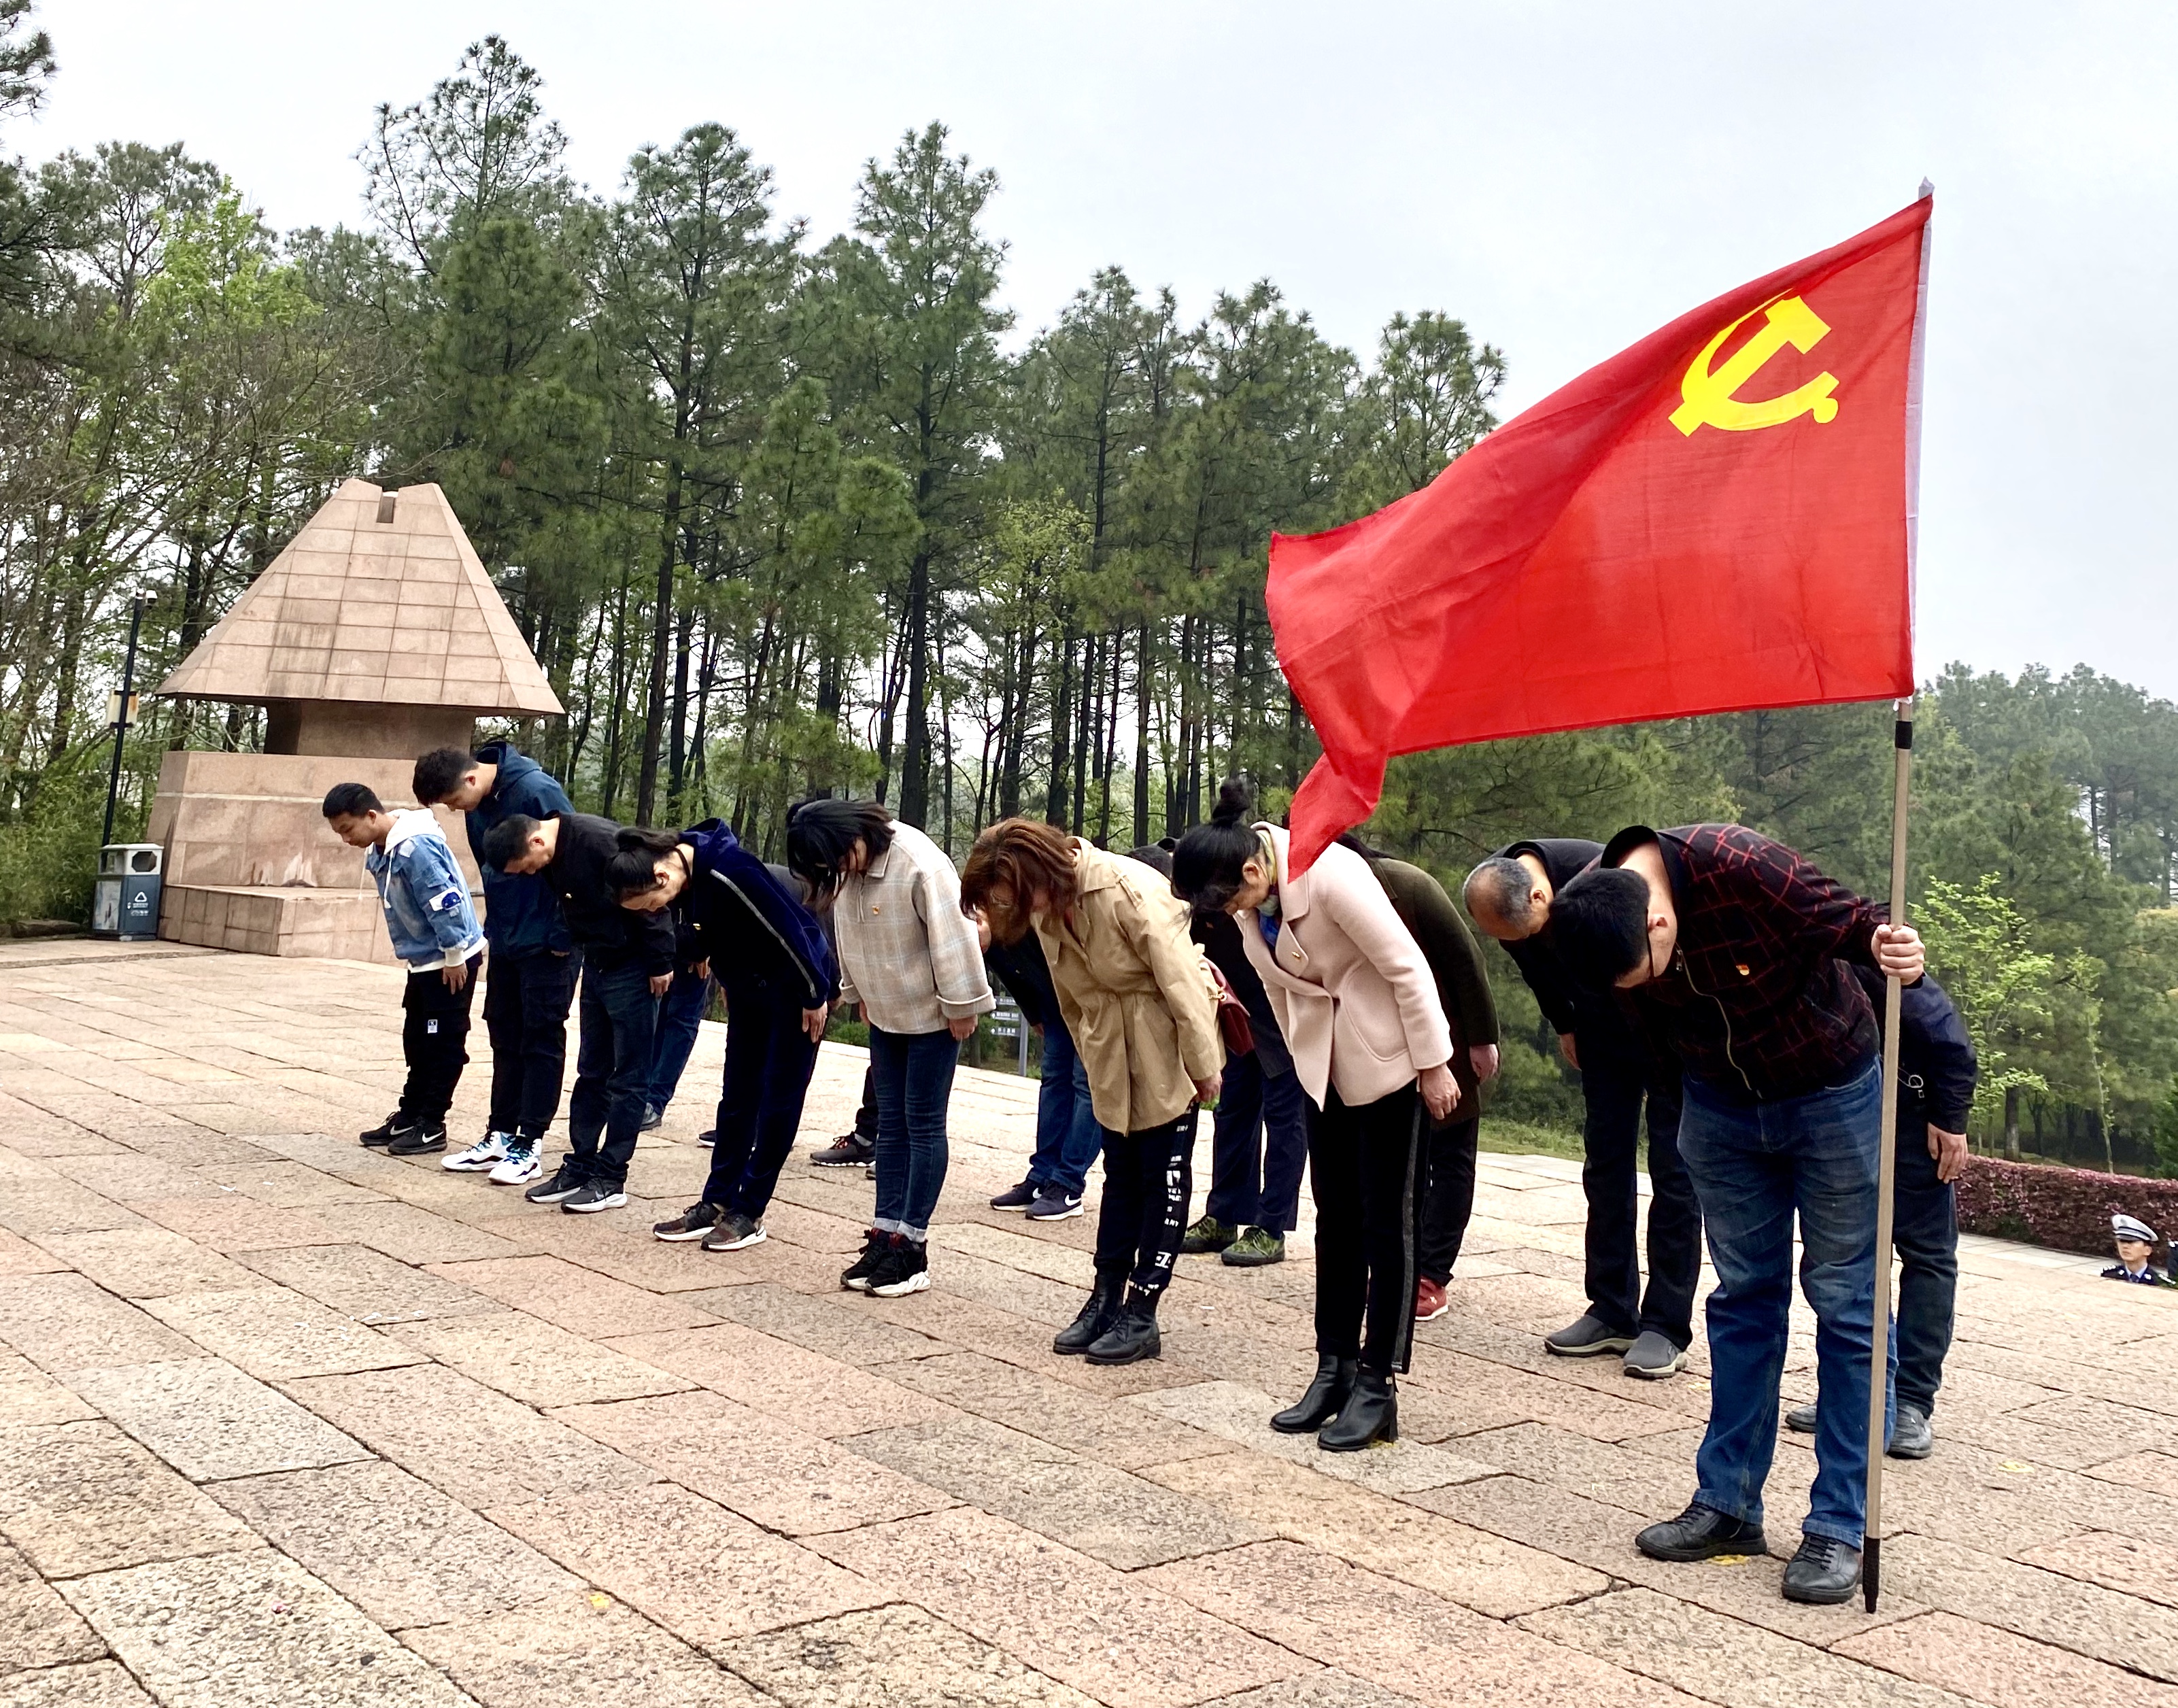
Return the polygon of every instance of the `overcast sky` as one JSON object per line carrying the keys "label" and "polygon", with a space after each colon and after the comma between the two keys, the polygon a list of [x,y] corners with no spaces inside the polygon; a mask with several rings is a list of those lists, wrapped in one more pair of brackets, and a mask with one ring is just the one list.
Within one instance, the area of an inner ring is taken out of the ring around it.
{"label": "overcast sky", "polygon": [[1098,265],[1119,262],[1144,287],[1172,284],[1193,316],[1217,289],[1270,276],[1332,337],[1365,353],[1394,309],[1445,309],[1507,353],[1509,414],[1658,325],[1730,287],[1869,226],[1909,200],[1924,174],[1939,190],[1929,346],[1918,665],[2092,665],[2177,698],[2178,344],[2178,8],[2167,4],[1886,4],[1496,3],[1075,3],[568,4],[42,0],[62,68],[47,111],[8,139],[33,159],[112,138],[176,141],[221,165],[279,228],[361,219],[358,147],[376,102],[420,96],[477,36],[497,30],[541,71],[580,178],[609,190],[631,150],[717,118],[777,170],[780,207],[826,236],[845,224],[862,162],[932,118],[1003,181],[991,223],[1011,245],[1005,293],[1026,326],[1044,324]]}

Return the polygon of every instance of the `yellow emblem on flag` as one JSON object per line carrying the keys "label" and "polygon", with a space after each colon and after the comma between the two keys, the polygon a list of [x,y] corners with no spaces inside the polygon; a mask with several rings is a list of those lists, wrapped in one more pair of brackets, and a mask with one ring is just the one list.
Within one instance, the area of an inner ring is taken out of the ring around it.
{"label": "yellow emblem on flag", "polygon": [[[1683,402],[1668,419],[1688,437],[1704,424],[1733,432],[1781,425],[1807,413],[1820,424],[1835,419],[1840,405],[1832,395],[1838,381],[1826,371],[1784,395],[1751,402],[1739,401],[1734,397],[1786,344],[1805,354],[1831,331],[1799,297],[1787,297],[1748,312],[1719,331],[1686,372],[1682,383]],[[1719,368],[1710,369],[1717,353],[1737,330],[1756,313],[1766,314],[1765,324]]]}

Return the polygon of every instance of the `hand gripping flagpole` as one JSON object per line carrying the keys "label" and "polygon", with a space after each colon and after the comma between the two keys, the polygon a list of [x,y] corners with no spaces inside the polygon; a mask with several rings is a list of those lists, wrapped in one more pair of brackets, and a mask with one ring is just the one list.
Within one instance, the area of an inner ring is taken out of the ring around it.
{"label": "hand gripping flagpole", "polygon": [[[1870,1364],[1863,1585],[1867,1612],[1876,1612],[1880,1585],[1881,1506],[1889,1382],[1899,1046],[1902,998],[1901,981],[1893,975],[1885,980]],[[1913,729],[1913,702],[1907,698],[1896,703],[1890,920],[1894,925],[1906,922],[1908,807]]]}

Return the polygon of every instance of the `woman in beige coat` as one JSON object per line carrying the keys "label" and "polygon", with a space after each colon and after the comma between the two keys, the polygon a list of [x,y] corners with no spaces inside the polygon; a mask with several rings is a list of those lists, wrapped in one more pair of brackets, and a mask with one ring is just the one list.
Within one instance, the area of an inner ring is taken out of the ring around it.
{"label": "woman in beige coat", "polygon": [[1201,911],[1223,911],[1237,918],[1250,964],[1261,976],[1310,1104],[1309,1151],[1312,1192],[1317,1210],[1316,1320],[1319,1371],[1300,1401],[1271,1421],[1283,1432],[1316,1432],[1325,1450],[1353,1451],[1397,1436],[1395,1372],[1408,1368],[1413,1328],[1425,1114],[1441,1120],[1458,1101],[1448,1026],[1428,962],[1364,858],[1333,845],[1300,877],[1291,874],[1286,831],[1249,818],[1245,786],[1227,783],[1211,824],[1190,830],[1174,851],[1174,886]]}
{"label": "woman in beige coat", "polygon": [[1104,1365],[1156,1356],[1161,1349],[1155,1311],[1178,1255],[1192,1189],[1190,1167],[1196,1103],[1218,1097],[1223,1059],[1210,972],[1189,934],[1190,914],[1160,874],[1143,864],[1101,851],[1046,824],[1016,817],[987,828],[971,849],[962,877],[963,906],[978,910],[998,942],[1015,942],[1033,928],[1044,951],[1065,1025],[1086,1066],[1096,1116],[1104,1131],[1105,1186],[1096,1243],[1096,1288],[1073,1324],[1054,1338],[1054,1349]]}

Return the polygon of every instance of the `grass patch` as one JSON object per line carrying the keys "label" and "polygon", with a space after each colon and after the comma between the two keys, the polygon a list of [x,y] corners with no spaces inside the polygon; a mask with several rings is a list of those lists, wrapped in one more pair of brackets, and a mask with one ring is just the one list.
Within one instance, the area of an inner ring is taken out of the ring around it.
{"label": "grass patch", "polygon": [[1502,1153],[1550,1155],[1579,1161],[1584,1158],[1583,1141],[1579,1134],[1519,1121],[1502,1120],[1486,1115],[1481,1122],[1479,1141],[1480,1151]]}

